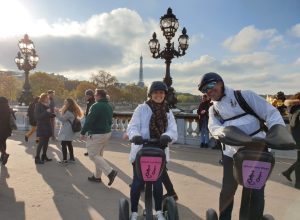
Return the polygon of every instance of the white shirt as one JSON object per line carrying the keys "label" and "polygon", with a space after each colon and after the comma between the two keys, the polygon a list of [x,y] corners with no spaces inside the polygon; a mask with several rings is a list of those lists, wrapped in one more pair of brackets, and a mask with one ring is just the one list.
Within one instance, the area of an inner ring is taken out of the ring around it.
{"label": "white shirt", "polygon": [[[228,119],[235,116],[245,113],[243,109],[239,105],[234,95],[234,90],[225,86],[224,97],[219,101],[213,101],[213,105],[209,108],[209,117],[208,128],[212,135],[216,138],[223,133],[224,127],[231,126],[236,126],[247,134],[250,134],[256,131],[260,128],[260,124],[256,117],[249,114],[236,119],[227,121],[222,124],[217,118],[214,114],[213,106],[223,119]],[[281,124],[285,126],[285,124],[278,110],[261,97],[255,93],[249,90],[241,91],[243,97],[247,103],[260,118],[266,121],[266,126],[269,128],[276,124]],[[224,155],[231,157],[236,153],[239,147],[226,145],[225,150],[223,150]],[[262,131],[253,136],[265,138],[265,133]]]}
{"label": "white shirt", "polygon": [[[144,139],[150,139],[149,123],[152,115],[152,111],[148,104],[144,103],[137,106],[139,107],[136,108],[128,125],[127,132],[130,141],[134,136],[138,135],[142,137]],[[173,114],[171,110],[167,113],[168,125],[165,133],[161,134],[163,135],[167,135],[172,139],[172,143],[176,141],[178,136],[177,129],[177,125]],[[131,144],[131,148],[129,158],[131,163],[132,163],[136,160],[135,159],[137,152],[141,149],[143,145],[139,145]],[[166,158],[168,162],[170,157],[169,154],[169,148],[168,146],[165,150]]]}

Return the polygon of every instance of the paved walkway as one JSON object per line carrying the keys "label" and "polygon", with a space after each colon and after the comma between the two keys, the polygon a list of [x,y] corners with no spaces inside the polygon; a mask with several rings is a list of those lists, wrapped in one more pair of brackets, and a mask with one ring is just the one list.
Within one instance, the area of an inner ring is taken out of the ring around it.
{"label": "paved walkway", "polygon": [[[8,140],[8,151],[10,157],[6,167],[1,166],[0,187],[0,219],[19,220],[53,220],[63,219],[67,220],[118,219],[118,198],[129,198],[129,189],[128,185],[131,181],[132,171],[128,158],[129,147],[128,143],[119,139],[111,139],[105,155],[109,163],[119,171],[117,178],[111,187],[107,187],[107,178],[103,176],[104,184],[89,183],[87,179],[94,167],[89,158],[82,155],[86,152],[83,141],[74,141],[76,163],[63,166],[58,163],[61,157],[59,142],[50,142],[50,148],[47,155],[55,160],[39,166],[34,165],[35,144],[33,138],[25,144],[23,132],[18,132]],[[206,209],[211,207],[217,209],[218,205],[218,197],[221,185],[222,169],[218,162],[220,155],[219,151],[187,147],[178,145],[174,145],[171,149],[172,161],[168,165],[170,175],[179,196],[178,207],[181,220],[188,220],[205,219]],[[276,158],[275,168],[266,188],[266,203],[265,212],[271,214],[278,220],[300,220],[300,190],[295,190],[291,184],[280,175],[280,172],[289,166],[294,160]],[[237,219],[241,192],[241,186],[237,192],[233,219]],[[143,199],[141,199],[139,212],[143,204]]]}

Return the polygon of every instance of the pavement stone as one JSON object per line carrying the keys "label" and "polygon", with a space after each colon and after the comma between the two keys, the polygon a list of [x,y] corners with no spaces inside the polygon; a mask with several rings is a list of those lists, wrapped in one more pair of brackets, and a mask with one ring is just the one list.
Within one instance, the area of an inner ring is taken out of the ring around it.
{"label": "pavement stone", "polygon": [[[103,175],[103,183],[91,183],[86,178],[91,175],[95,167],[88,157],[83,155],[86,151],[84,142],[79,140],[73,142],[76,160],[75,164],[62,165],[58,163],[62,159],[61,149],[58,142],[50,141],[48,156],[54,160],[43,165],[34,165],[34,158],[36,145],[33,137],[26,143],[24,139],[24,132],[17,131],[7,142],[7,151],[10,155],[7,165],[1,166],[0,183],[0,219],[27,220],[51,220],[56,219],[72,220],[76,219],[83,220],[106,219],[111,220],[118,219],[118,202],[120,198],[129,198],[129,189],[128,185],[132,180],[132,168],[128,158],[130,147],[127,141],[117,138],[112,138],[104,154],[104,158],[118,171],[118,175],[111,187],[107,186],[108,179]],[[180,220],[198,220],[205,219],[205,213],[208,208],[218,209],[218,199],[221,186],[222,172],[222,167],[218,164],[221,154],[220,150],[201,149],[196,146],[189,146],[176,144],[171,147],[171,157],[172,161],[168,163],[169,174],[179,198],[178,205]],[[293,163],[294,159],[281,158],[277,152],[276,164],[265,191],[265,213],[272,214],[276,220],[300,220],[300,190],[293,188],[293,184],[285,179],[280,173]],[[239,204],[241,193],[241,186],[237,191],[233,214],[233,220],[238,219]],[[141,213],[144,199],[141,195],[139,212]]]}

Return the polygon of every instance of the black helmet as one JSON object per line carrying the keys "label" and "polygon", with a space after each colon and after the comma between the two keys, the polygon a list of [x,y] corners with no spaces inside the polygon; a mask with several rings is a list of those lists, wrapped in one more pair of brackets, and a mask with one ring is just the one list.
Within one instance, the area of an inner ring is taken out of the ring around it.
{"label": "black helmet", "polygon": [[151,85],[148,92],[148,96],[150,96],[151,95],[153,91],[157,91],[160,90],[165,91],[166,94],[168,91],[167,85],[164,82],[160,81],[153,81]]}
{"label": "black helmet", "polygon": [[198,85],[198,90],[201,91],[202,87],[207,84],[211,82],[216,81],[216,82],[220,81],[224,82],[223,81],[222,77],[218,74],[213,72],[209,72],[209,73],[204,74],[200,80],[200,83]]}

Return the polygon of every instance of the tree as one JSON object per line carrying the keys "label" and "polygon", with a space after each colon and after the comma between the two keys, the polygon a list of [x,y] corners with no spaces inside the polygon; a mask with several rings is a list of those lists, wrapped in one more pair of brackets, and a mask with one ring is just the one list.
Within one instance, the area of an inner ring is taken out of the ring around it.
{"label": "tree", "polygon": [[107,89],[108,86],[111,86],[118,82],[116,77],[111,75],[110,73],[103,70],[101,70],[96,74],[92,74],[91,79],[92,81],[98,88]]}
{"label": "tree", "polygon": [[64,82],[54,75],[53,74],[51,75],[45,72],[34,72],[36,73],[30,75],[29,80],[30,78],[30,83],[32,90],[32,92],[34,96],[38,96],[42,93],[47,92],[47,90],[55,90],[56,97],[63,99],[65,94],[64,83]]}
{"label": "tree", "polygon": [[147,99],[147,88],[142,88],[134,84],[129,84],[131,85],[127,85],[123,90],[123,98],[126,102],[127,101],[134,103],[141,103]]}
{"label": "tree", "polygon": [[0,74],[0,94],[8,99],[8,100],[12,101],[17,99],[22,89],[22,81],[13,76],[8,74]]}

